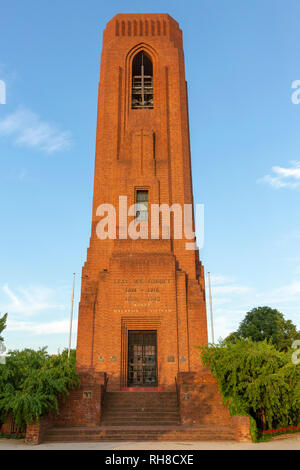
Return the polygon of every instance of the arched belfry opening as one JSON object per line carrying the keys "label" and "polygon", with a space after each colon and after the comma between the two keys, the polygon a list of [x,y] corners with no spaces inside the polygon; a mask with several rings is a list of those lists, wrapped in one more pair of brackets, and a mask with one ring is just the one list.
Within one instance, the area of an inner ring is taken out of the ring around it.
{"label": "arched belfry opening", "polygon": [[143,50],[135,55],[132,65],[132,109],[153,109],[153,65],[151,59]]}

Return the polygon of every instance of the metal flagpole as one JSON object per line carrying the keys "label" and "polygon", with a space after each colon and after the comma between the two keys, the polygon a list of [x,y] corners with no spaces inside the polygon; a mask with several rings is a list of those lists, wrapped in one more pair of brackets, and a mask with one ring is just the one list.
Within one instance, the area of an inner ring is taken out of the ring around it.
{"label": "metal flagpole", "polygon": [[75,273],[73,273],[73,285],[72,289],[71,304],[70,324],[69,340],[68,355],[68,359],[70,356],[71,342],[72,332],[72,328],[73,312],[74,296],[75,278]]}
{"label": "metal flagpole", "polygon": [[210,314],[211,330],[212,344],[214,344],[214,335],[213,318],[212,301],[211,285],[210,272],[208,272],[208,276],[209,290],[209,298],[210,310]]}

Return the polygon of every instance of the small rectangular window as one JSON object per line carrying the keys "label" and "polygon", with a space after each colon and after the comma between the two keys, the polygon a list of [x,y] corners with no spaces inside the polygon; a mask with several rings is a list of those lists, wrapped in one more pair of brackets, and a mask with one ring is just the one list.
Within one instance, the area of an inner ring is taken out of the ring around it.
{"label": "small rectangular window", "polygon": [[147,221],[148,219],[148,207],[149,203],[148,196],[148,190],[137,190],[136,193],[136,220],[141,221]]}

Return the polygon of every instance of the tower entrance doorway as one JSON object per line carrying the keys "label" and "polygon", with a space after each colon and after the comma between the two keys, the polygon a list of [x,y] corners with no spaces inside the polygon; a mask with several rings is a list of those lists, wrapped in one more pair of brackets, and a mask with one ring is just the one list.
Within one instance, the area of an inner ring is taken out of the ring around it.
{"label": "tower entrance doorway", "polygon": [[144,386],[142,387],[151,386],[157,386],[157,331],[143,331],[139,330],[137,331],[128,331],[128,386]]}

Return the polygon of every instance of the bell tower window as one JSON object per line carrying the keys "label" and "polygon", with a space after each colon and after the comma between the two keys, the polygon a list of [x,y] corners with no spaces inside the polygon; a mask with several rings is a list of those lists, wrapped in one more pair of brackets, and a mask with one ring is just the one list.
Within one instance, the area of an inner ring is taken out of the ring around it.
{"label": "bell tower window", "polygon": [[134,57],[132,67],[132,109],[146,109],[144,108],[153,109],[153,66],[151,60],[145,52],[141,51]]}

